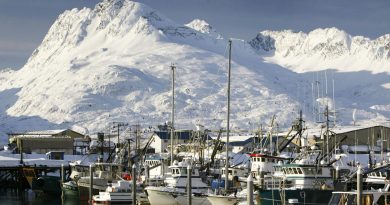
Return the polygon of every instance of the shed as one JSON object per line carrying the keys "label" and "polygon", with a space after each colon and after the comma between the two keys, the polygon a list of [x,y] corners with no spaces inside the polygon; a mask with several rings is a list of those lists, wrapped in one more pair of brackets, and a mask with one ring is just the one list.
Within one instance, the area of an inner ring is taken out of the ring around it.
{"label": "shed", "polygon": [[84,140],[87,141],[90,139],[79,133],[69,129],[65,129],[63,130],[46,130],[42,131],[22,132],[8,133],[9,139],[9,143],[15,147],[16,147],[18,152],[23,151],[21,152],[29,153],[34,152],[40,154],[45,154],[51,151],[61,151],[67,154],[74,154],[79,143],[75,143],[75,140],[79,142]]}

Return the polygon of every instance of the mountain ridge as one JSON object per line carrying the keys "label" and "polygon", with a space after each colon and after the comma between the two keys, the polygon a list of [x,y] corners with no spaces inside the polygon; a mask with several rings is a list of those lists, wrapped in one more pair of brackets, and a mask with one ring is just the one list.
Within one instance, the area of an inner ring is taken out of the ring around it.
{"label": "mountain ridge", "polygon": [[[316,29],[308,33],[298,32],[293,32],[292,30],[276,31],[262,31],[254,38],[249,42],[254,49],[263,54],[271,52],[273,56],[268,58],[268,61],[291,68],[296,72],[304,72],[315,71],[325,69],[336,69],[340,71],[352,71],[369,70],[375,73],[380,72],[388,72],[390,65],[390,33],[372,40],[362,36],[355,36],[353,37],[344,31],[333,27],[334,28]],[[313,58],[317,62],[302,63],[304,58]]]}

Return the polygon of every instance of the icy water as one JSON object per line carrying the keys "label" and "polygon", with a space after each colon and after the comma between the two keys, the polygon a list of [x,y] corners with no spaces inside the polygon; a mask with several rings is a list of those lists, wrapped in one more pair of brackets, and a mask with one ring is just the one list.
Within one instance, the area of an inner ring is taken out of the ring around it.
{"label": "icy water", "polygon": [[86,202],[80,202],[79,199],[73,196],[67,196],[63,197],[61,196],[53,197],[55,196],[41,195],[37,195],[33,192],[31,190],[25,191],[19,193],[17,190],[13,189],[0,189],[0,205],[55,205],[85,205],[89,204],[85,201]]}

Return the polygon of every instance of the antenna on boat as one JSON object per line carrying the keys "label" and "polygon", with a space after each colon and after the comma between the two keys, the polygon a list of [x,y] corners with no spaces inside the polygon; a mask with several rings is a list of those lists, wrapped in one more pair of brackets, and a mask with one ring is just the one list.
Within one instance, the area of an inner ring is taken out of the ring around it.
{"label": "antenna on boat", "polygon": [[229,40],[229,52],[228,71],[228,79],[227,98],[227,129],[226,148],[226,154],[225,173],[225,191],[227,191],[229,187],[228,184],[228,180],[229,156],[229,137],[230,115],[230,94],[231,68],[231,54],[232,40]]}

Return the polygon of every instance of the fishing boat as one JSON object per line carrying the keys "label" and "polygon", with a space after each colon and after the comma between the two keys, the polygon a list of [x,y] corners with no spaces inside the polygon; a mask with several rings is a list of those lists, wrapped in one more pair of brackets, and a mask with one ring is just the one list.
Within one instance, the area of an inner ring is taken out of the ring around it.
{"label": "fishing boat", "polygon": [[113,183],[109,186],[107,187],[105,192],[99,192],[99,194],[93,196],[93,203],[96,204],[133,204],[132,199],[131,181],[124,180],[120,180],[118,181]]}
{"label": "fishing boat", "polygon": [[[93,180],[92,191],[94,195],[96,195],[101,191],[105,191],[109,183],[115,182],[115,181],[120,179],[122,169],[122,165],[114,163],[100,163],[100,162],[95,164],[94,169],[93,176]],[[79,196],[81,200],[88,200],[89,195],[90,181],[90,176],[83,176],[85,177],[80,177],[77,182],[79,192]]]}
{"label": "fishing boat", "polygon": [[238,204],[238,203],[246,200],[246,197],[238,197],[232,196],[214,195],[209,195],[207,198],[212,205],[234,205]]}
{"label": "fishing boat", "polygon": [[165,186],[161,187],[153,186],[149,186],[145,188],[149,201],[151,205],[173,205],[171,204],[183,205],[187,204],[188,199],[187,192],[187,183],[188,179],[187,172],[188,165],[192,165],[191,181],[192,203],[194,205],[208,205],[210,204],[206,197],[208,192],[209,186],[202,182],[199,174],[199,170],[200,166],[194,164],[191,158],[186,158],[181,162],[174,161],[172,166],[168,167],[171,172],[166,174],[167,176],[164,181]]}
{"label": "fishing boat", "polygon": [[149,170],[148,177],[146,177],[146,172],[145,174],[142,178],[146,185],[151,186],[156,186],[163,185],[164,181],[164,171],[165,173],[164,166],[164,161],[163,157],[159,154],[153,154],[145,156],[144,164],[147,166]]}
{"label": "fishing boat", "polygon": [[332,175],[331,175],[333,167],[329,165],[319,165],[303,162],[298,162],[294,163],[281,165],[274,165],[284,173],[278,176],[275,174],[271,181],[266,179],[258,188],[258,204],[267,205],[271,205],[275,203],[283,204],[287,204],[289,199],[296,199],[299,204],[327,204],[332,194],[334,188]]}
{"label": "fishing boat", "polygon": [[27,180],[30,186],[33,191],[40,194],[41,193],[52,195],[60,195],[61,193],[60,177],[47,175],[40,176],[39,172],[36,168],[32,167],[23,167],[23,174]]}
{"label": "fishing boat", "polygon": [[[390,201],[389,194],[390,196],[390,185],[389,181],[390,177],[390,168],[389,164],[385,164],[374,168],[370,168],[362,170],[358,167],[360,173],[354,172],[350,177],[345,179],[346,180],[342,182],[347,190],[341,190],[332,192],[332,197],[328,205],[336,205],[357,204],[358,197],[361,196],[361,205],[382,204],[388,204]],[[360,187],[360,189],[356,178],[356,182],[352,180],[356,177],[359,177],[360,177],[362,182]]]}
{"label": "fishing boat", "polygon": [[77,163],[75,162],[71,162],[70,164],[69,162],[71,172],[70,177],[69,175],[70,180],[62,183],[62,190],[67,196],[70,195],[74,196],[79,195],[79,192],[77,182],[81,177],[85,177],[89,175],[89,165]]}

